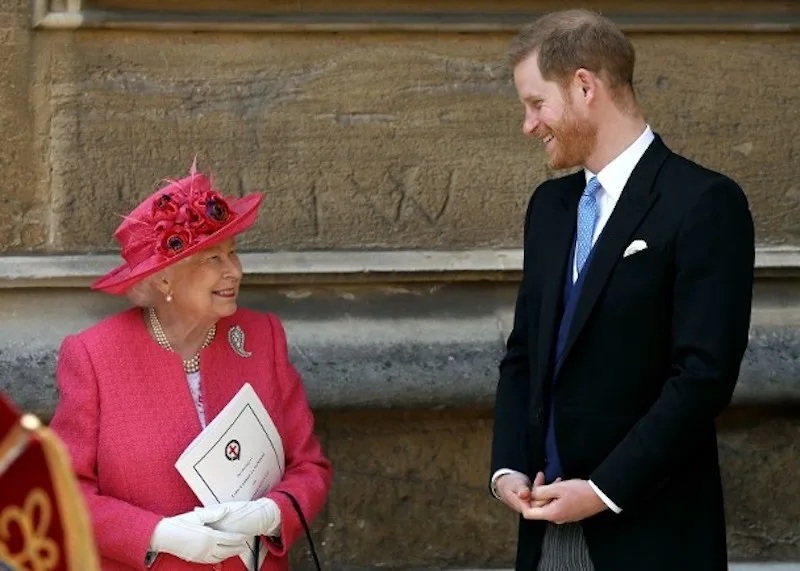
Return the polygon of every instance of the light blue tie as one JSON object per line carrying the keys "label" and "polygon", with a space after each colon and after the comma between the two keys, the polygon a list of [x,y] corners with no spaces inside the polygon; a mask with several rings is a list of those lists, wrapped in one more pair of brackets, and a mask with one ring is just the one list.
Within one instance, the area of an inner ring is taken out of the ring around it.
{"label": "light blue tie", "polygon": [[596,177],[592,177],[588,182],[579,201],[577,219],[577,230],[575,256],[576,266],[578,274],[580,274],[589,256],[592,246],[592,240],[599,213],[596,194],[601,187],[600,183]]}

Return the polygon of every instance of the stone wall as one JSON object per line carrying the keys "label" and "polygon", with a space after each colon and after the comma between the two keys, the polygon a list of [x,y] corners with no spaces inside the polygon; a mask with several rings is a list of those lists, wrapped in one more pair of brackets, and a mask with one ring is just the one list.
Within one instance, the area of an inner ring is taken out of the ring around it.
{"label": "stone wall", "polygon": [[[437,248],[511,247],[519,244],[521,215],[534,183],[548,176],[540,149],[521,135],[522,112],[501,57],[511,34],[381,33],[173,33],[84,29],[65,31],[28,29],[28,1],[0,0],[3,81],[0,96],[5,137],[0,141],[1,189],[11,220],[0,238],[0,252],[85,252],[113,249],[111,234],[120,217],[167,176],[182,176],[196,154],[202,167],[214,169],[219,186],[236,194],[260,187],[269,194],[263,216],[243,242],[248,249]],[[636,88],[650,122],[673,149],[736,178],[751,198],[760,244],[800,243],[799,215],[800,70],[786,63],[800,60],[800,43],[794,33],[632,34],[638,53]]]}

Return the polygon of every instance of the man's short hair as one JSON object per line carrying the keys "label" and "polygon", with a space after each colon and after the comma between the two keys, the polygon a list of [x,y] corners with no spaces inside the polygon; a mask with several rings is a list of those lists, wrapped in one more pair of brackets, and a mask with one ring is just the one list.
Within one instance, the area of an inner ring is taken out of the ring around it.
{"label": "man's short hair", "polygon": [[545,80],[556,81],[564,87],[577,69],[584,68],[600,76],[613,92],[619,92],[630,88],[632,93],[635,52],[630,41],[612,21],[596,12],[580,9],[550,13],[525,26],[511,42],[508,52],[509,61],[513,68],[535,53],[540,71]]}

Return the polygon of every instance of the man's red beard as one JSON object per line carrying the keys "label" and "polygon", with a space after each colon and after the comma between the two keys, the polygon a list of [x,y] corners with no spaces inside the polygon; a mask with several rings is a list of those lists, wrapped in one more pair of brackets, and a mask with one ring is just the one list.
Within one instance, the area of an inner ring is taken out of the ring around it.
{"label": "man's red beard", "polygon": [[571,109],[571,105],[567,104],[563,117],[557,124],[549,127],[549,134],[553,135],[554,139],[550,144],[553,148],[547,153],[548,167],[555,170],[566,169],[585,165],[595,147],[597,138],[597,129],[592,125],[577,118]]}

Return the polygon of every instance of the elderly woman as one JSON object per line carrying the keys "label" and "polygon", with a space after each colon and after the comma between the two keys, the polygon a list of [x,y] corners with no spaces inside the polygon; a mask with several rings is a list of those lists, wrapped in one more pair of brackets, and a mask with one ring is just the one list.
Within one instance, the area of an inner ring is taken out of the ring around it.
{"label": "elderly woman", "polygon": [[[300,377],[288,359],[285,333],[278,317],[236,307],[242,272],[233,237],[254,224],[263,195],[254,193],[239,199],[223,197],[193,165],[189,176],[157,190],[126,217],[115,233],[124,263],[92,284],[92,288],[114,294],[126,294],[137,306],[110,317],[63,342],[56,371],[60,397],[51,426],[60,435],[69,450],[91,516],[104,571],[142,570],[169,571],[209,569],[243,571],[246,567],[239,555],[248,552],[246,541],[258,535],[258,547],[268,553],[261,570],[288,569],[287,550],[303,531],[299,511],[311,520],[322,508],[331,482],[331,467],[313,433],[313,419]],[[283,444],[286,467],[281,480],[261,498],[203,508],[174,465],[187,446],[245,384],[250,383],[274,422]]]}

